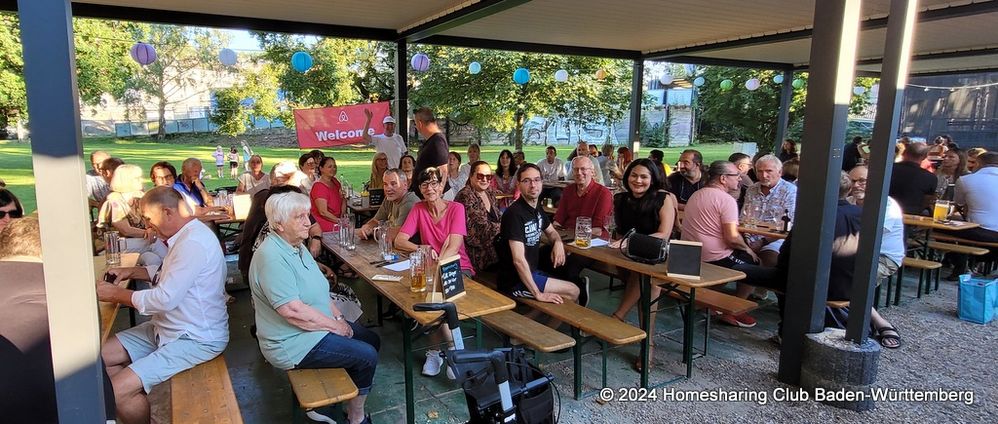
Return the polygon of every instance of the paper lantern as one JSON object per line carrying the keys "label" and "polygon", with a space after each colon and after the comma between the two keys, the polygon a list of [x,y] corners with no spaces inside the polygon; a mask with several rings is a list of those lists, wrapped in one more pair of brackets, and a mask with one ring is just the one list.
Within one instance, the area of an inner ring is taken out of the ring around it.
{"label": "paper lantern", "polygon": [[428,70],[430,62],[430,60],[428,56],[422,53],[418,53],[412,57],[411,61],[411,65],[414,70],[420,72],[424,72]]}
{"label": "paper lantern", "polygon": [[595,78],[598,80],[604,80],[607,76],[607,72],[603,69],[598,69],[595,74]]}
{"label": "paper lantern", "polygon": [[773,82],[777,84],[782,84],[784,80],[784,76],[779,74],[773,77]]}
{"label": "paper lantern", "polygon": [[554,75],[555,80],[559,82],[565,82],[568,80],[569,76],[568,71],[563,69],[556,71]]}
{"label": "paper lantern", "polygon": [[729,79],[726,79],[720,82],[720,88],[725,91],[729,90],[733,88],[733,81]]}
{"label": "paper lantern", "polygon": [[702,77],[696,77],[693,81],[693,85],[697,87],[703,86],[705,83],[706,82],[704,78]]}
{"label": "paper lantern", "polygon": [[513,75],[513,80],[518,84],[522,85],[527,83],[530,79],[530,75],[529,71],[525,68],[520,68],[516,69]]}
{"label": "paper lantern", "polygon": [[225,66],[234,66],[237,62],[237,56],[236,52],[228,48],[224,48],[220,50],[218,58],[221,63]]}
{"label": "paper lantern", "polygon": [[856,86],[853,90],[853,93],[858,96],[863,95],[866,91],[865,87],[860,86]]}
{"label": "paper lantern", "polygon": [[872,97],[878,97],[879,93],[879,84],[874,84],[870,89],[870,93]]}
{"label": "paper lantern", "polygon": [[480,63],[476,62],[471,62],[468,69],[470,74],[477,74],[481,72],[481,67]]}
{"label": "paper lantern", "polygon": [[760,80],[756,78],[752,78],[752,79],[747,80],[744,84],[746,88],[750,91],[754,91],[760,88],[761,84]]}
{"label": "paper lantern", "polygon": [[792,82],[792,87],[795,89],[800,89],[804,87],[804,81],[800,79],[794,79]]}
{"label": "paper lantern", "polygon": [[670,85],[674,80],[673,76],[669,73],[667,72],[665,73],[664,73],[660,76],[659,81],[662,85]]}
{"label": "paper lantern", "polygon": [[291,62],[293,69],[300,73],[304,73],[310,69],[313,65],[313,60],[310,54],[304,51],[300,51],[293,54],[291,58]]}
{"label": "paper lantern", "polygon": [[130,50],[131,57],[138,63],[144,66],[153,63],[158,58],[154,47],[148,44],[140,42],[136,42]]}

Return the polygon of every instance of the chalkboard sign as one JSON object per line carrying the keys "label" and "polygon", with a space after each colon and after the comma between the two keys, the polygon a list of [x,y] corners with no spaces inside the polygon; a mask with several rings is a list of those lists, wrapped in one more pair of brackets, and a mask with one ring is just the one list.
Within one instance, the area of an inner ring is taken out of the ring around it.
{"label": "chalkboard sign", "polygon": [[439,263],[440,280],[444,300],[451,301],[465,295],[465,289],[463,279],[463,274],[460,265],[460,257],[456,255],[450,257],[441,259]]}
{"label": "chalkboard sign", "polygon": [[369,195],[369,205],[373,207],[374,206],[380,206],[384,201],[385,197],[385,193],[383,189],[372,189],[368,191]]}
{"label": "chalkboard sign", "polygon": [[702,243],[692,241],[674,240],[670,240],[669,245],[669,251],[667,267],[667,275],[671,277],[685,278],[689,279],[700,280],[701,276],[701,257]]}

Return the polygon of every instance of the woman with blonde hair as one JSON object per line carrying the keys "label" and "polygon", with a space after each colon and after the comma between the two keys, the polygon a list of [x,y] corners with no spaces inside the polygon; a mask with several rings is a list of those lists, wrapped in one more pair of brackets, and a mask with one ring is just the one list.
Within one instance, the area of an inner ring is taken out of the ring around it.
{"label": "woman with blonde hair", "polygon": [[[98,226],[107,231],[117,231],[124,240],[123,252],[143,253],[141,262],[145,264],[161,263],[166,253],[165,245],[157,242],[155,231],[145,227],[141,214],[139,203],[144,194],[142,180],[144,175],[142,169],[138,165],[124,164],[116,169],[110,183],[111,192],[102,206],[98,216]],[[146,252],[154,254],[155,258],[148,256]]]}
{"label": "woman with blonde hair", "polygon": [[387,154],[383,152],[379,152],[373,158],[371,166],[371,174],[368,189],[383,189],[383,176],[388,167],[388,158]]}

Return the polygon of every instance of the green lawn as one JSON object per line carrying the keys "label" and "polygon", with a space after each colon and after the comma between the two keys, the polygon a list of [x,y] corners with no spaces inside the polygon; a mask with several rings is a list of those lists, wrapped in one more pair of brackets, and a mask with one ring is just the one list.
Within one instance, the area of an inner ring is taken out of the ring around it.
{"label": "green lawn", "polygon": [[[181,162],[188,157],[199,157],[214,177],[214,161],[211,154],[214,150],[214,144],[199,146],[187,144],[173,144],[148,141],[124,140],[88,139],[84,141],[85,165],[89,170],[89,153],[95,150],[105,150],[129,163],[141,166],[146,172],[153,163],[162,160],[169,161],[179,168]],[[33,211],[36,207],[30,145],[25,143],[0,142],[0,178],[6,181],[8,189],[13,191],[22,201],[27,211]],[[337,159],[340,179],[357,186],[368,180],[373,149],[367,148],[345,147],[325,151]],[[263,156],[265,170],[280,160],[296,160],[303,152],[295,148],[274,148],[254,147],[255,152]],[[704,154],[705,162],[727,158],[733,147],[729,144],[711,144],[696,146]],[[495,163],[501,150],[510,148],[507,146],[485,146],[482,153],[483,160]],[[544,157],[544,146],[528,146],[524,148],[527,160],[534,162]],[[235,181],[226,177],[222,179],[213,178],[205,181],[207,188],[236,185]],[[672,164],[677,160],[682,148],[665,148],[665,161]],[[564,158],[570,153],[571,146],[559,146],[559,157]],[[456,148],[466,162],[466,148],[462,146]],[[651,148],[642,147],[643,157]]]}

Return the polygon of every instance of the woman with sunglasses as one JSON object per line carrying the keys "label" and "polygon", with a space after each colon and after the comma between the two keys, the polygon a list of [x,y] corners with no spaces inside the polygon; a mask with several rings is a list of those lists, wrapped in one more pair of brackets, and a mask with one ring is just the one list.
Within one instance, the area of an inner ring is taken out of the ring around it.
{"label": "woman with sunglasses", "polygon": [[[475,271],[466,252],[463,240],[467,234],[464,206],[460,203],[443,200],[442,195],[445,185],[439,170],[435,167],[429,167],[422,171],[412,183],[422,194],[423,200],[413,206],[394,241],[396,249],[405,252],[413,252],[419,247],[409,240],[414,236],[419,235],[422,244],[429,245],[435,258],[444,258],[457,255],[463,273],[469,278],[474,275]],[[438,350],[428,350],[422,373],[428,376],[435,376],[440,372],[443,361]],[[437,344],[441,336],[449,339],[450,332],[442,331],[431,337],[431,344]],[[448,378],[455,379],[452,370],[448,367]]]}
{"label": "woman with sunglasses", "polygon": [[517,168],[514,162],[512,153],[508,150],[503,150],[500,154],[497,164],[496,172],[492,182],[492,187],[498,197],[502,197],[499,201],[499,207],[500,211],[504,211],[519,195],[517,182],[515,176]]}
{"label": "woman with sunglasses", "polygon": [[467,235],[465,242],[468,255],[474,269],[481,271],[490,267],[498,261],[497,253],[492,242],[500,230],[500,214],[494,192],[491,187],[493,176],[491,168],[486,161],[475,161],[470,166],[470,175],[466,185],[457,193],[455,201],[463,205],[466,211]]}
{"label": "woman with sunglasses", "polygon": [[10,191],[4,188],[0,188],[0,230],[2,230],[11,220],[20,218],[24,215],[24,210],[22,205],[18,198]]}

